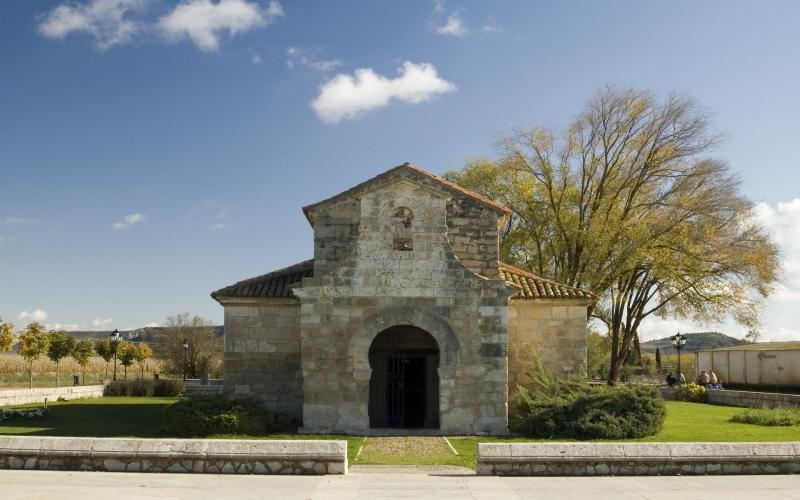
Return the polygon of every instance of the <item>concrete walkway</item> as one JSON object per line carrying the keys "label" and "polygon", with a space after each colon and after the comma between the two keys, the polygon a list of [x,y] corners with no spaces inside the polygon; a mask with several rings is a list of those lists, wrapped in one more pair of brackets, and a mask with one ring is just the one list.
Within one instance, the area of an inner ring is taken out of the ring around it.
{"label": "concrete walkway", "polygon": [[81,499],[93,498],[134,499],[242,499],[246,498],[303,500],[407,498],[464,499],[615,499],[641,498],[670,500],[683,499],[699,500],[715,498],[740,499],[800,499],[800,476],[618,477],[576,478],[510,478],[442,475],[379,473],[353,473],[346,476],[242,476],[179,474],[148,474],[96,472],[0,471],[0,491],[3,499]]}
{"label": "concrete walkway", "polygon": [[137,499],[295,499],[300,500],[409,498],[420,499],[588,499],[687,499],[696,500],[725,498],[740,499],[800,499],[800,476],[625,477],[573,478],[506,478],[457,475],[397,474],[384,469],[378,473],[352,473],[345,476],[255,476],[32,471],[0,471],[0,492],[3,500],[30,499],[68,499],[85,500],[90,498]]}

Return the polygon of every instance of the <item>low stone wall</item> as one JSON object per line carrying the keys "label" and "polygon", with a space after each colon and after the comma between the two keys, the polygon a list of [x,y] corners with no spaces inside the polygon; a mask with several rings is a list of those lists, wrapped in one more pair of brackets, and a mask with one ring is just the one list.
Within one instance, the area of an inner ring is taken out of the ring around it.
{"label": "low stone wall", "polygon": [[0,436],[0,469],[79,470],[84,471],[146,472],[208,473],[235,474],[345,474],[347,470],[347,441],[299,440],[230,440],[85,438]]}
{"label": "low stone wall", "polygon": [[42,403],[46,399],[49,401],[56,401],[59,397],[68,400],[84,398],[94,398],[103,396],[104,385],[92,385],[90,386],[70,386],[58,388],[13,389],[6,389],[0,390],[0,406],[19,405],[37,403]]}
{"label": "low stone wall", "polygon": [[708,402],[716,404],[722,404],[734,406],[749,407],[768,407],[789,406],[800,407],[800,395],[794,394],[788,394],[761,392],[729,390],[707,390],[708,398]]}
{"label": "low stone wall", "polygon": [[525,476],[656,475],[751,474],[777,474],[800,473],[800,442],[780,442],[776,443],[482,443],[478,445],[477,471],[479,475]]}

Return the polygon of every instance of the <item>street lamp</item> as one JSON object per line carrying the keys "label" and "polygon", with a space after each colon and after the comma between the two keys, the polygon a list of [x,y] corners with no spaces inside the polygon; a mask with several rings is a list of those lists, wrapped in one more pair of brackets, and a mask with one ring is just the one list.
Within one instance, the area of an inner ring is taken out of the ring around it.
{"label": "street lamp", "polygon": [[114,361],[113,380],[116,381],[117,365],[117,347],[120,337],[118,329],[115,329],[110,336],[112,342],[114,357]]}
{"label": "street lamp", "polygon": [[678,354],[678,376],[677,374],[678,384],[682,383],[681,382],[681,368],[680,353],[681,349],[685,346],[686,342],[686,337],[678,333],[671,338],[672,345],[676,350]]}
{"label": "street lamp", "polygon": [[185,383],[186,379],[187,356],[189,345],[188,339],[184,339],[183,344],[184,359],[183,360],[183,380]]}

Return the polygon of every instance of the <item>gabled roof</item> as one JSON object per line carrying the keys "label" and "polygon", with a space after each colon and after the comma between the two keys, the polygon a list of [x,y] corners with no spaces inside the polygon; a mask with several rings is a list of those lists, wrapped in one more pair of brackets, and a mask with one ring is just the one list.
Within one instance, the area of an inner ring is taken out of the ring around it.
{"label": "gabled roof", "polygon": [[420,177],[433,181],[438,184],[446,190],[452,193],[466,196],[476,201],[505,214],[511,214],[511,209],[497,202],[465,188],[410,163],[406,162],[361,183],[349,189],[334,196],[313,204],[303,207],[303,211],[309,221],[313,226],[313,221],[311,217],[311,211],[319,207],[362,192],[374,184],[389,177],[404,175],[409,178]]}
{"label": "gabled roof", "polygon": [[499,263],[500,276],[506,281],[521,289],[520,293],[513,298],[530,299],[538,299],[542,298],[555,299],[587,299],[592,301],[596,301],[598,297],[593,293],[587,290],[569,286],[553,281],[504,263]]}
{"label": "gabled roof", "polygon": [[217,300],[224,298],[285,298],[294,297],[291,291],[291,286],[300,282],[304,277],[313,277],[313,259],[306,261],[265,274],[244,280],[211,293],[211,297]]}
{"label": "gabled roof", "polygon": [[[314,261],[312,259],[265,274],[244,280],[216,291],[210,295],[216,300],[227,298],[289,298],[294,297],[290,287],[299,283],[306,277],[313,277]],[[587,299],[593,301],[597,301],[597,296],[591,292],[578,288],[567,286],[500,262],[499,267],[501,278],[520,289],[520,293],[513,297],[520,299]]]}

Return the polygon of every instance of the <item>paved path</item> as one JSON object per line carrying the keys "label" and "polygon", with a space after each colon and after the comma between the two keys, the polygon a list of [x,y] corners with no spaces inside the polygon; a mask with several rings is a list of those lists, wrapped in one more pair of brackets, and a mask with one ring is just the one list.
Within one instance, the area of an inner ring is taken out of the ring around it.
{"label": "paved path", "polygon": [[800,499],[800,476],[717,476],[695,477],[610,477],[588,478],[507,478],[468,476],[380,473],[352,473],[345,476],[253,476],[84,472],[18,471],[0,471],[0,497],[4,500],[31,499],[59,500],[64,499],[186,499],[197,500],[210,499],[326,500],[399,498],[428,499],[559,499],[662,499],[666,500],[689,499],[694,500],[717,499]]}

